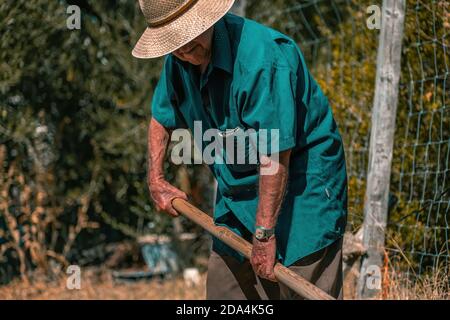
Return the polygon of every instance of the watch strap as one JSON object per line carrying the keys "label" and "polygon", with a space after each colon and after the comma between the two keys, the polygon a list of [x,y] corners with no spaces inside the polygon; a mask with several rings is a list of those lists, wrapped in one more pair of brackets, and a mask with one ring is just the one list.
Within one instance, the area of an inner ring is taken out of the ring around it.
{"label": "watch strap", "polygon": [[275,232],[275,228],[268,229],[264,227],[260,226],[256,226],[255,229],[255,238],[258,240],[265,240],[271,237]]}

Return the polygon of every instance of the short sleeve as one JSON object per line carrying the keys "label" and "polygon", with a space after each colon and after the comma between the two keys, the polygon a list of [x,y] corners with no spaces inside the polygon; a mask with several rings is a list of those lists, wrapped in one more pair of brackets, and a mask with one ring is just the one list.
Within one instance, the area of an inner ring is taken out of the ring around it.
{"label": "short sleeve", "polygon": [[295,73],[289,67],[269,66],[266,68],[262,68],[257,72],[249,72],[241,87],[241,91],[239,95],[238,103],[241,107],[241,113],[242,121],[251,129],[255,130],[258,143],[258,151],[263,154],[277,153],[291,149],[296,146],[297,118],[297,109],[296,96],[297,78]]}
{"label": "short sleeve", "polygon": [[175,75],[173,71],[172,59],[168,58],[167,57],[161,74],[160,79],[155,89],[152,101],[152,117],[165,127],[170,129],[185,128],[186,125],[182,115],[177,108],[178,102],[177,93],[173,85],[173,78]]}

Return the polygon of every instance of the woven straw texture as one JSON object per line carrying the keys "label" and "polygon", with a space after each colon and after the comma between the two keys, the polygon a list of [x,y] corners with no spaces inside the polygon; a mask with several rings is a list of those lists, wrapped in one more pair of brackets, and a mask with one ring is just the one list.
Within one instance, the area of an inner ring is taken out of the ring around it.
{"label": "woven straw texture", "polygon": [[[194,2],[188,9],[174,19],[174,20],[157,27],[148,27],[137,43],[132,53],[134,57],[146,59],[160,57],[170,53],[178,49],[193,40],[211,27],[227,13],[231,8],[235,0],[199,0]],[[188,1],[186,0],[139,0],[142,11],[149,25],[153,22],[174,14]]]}

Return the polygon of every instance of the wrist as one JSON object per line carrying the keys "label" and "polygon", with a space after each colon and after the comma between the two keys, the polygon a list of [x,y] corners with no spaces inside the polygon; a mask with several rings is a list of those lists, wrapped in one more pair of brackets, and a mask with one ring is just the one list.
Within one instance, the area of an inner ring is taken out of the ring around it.
{"label": "wrist", "polygon": [[255,227],[262,227],[266,229],[274,229],[276,224],[275,222],[271,221],[271,219],[259,219],[257,218],[255,223]]}
{"label": "wrist", "polygon": [[148,177],[148,182],[149,184],[153,184],[157,182],[165,180],[164,179],[164,175],[161,173],[156,173],[150,172],[149,176]]}
{"label": "wrist", "polygon": [[256,216],[255,226],[258,227],[262,227],[266,229],[271,229],[275,228],[277,219],[277,215],[275,215],[272,211],[272,210],[265,208],[258,208]]}

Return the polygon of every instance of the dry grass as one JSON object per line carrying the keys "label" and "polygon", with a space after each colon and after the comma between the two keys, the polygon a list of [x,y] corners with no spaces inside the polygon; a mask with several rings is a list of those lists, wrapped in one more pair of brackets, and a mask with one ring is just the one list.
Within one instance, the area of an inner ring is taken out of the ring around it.
{"label": "dry grass", "polygon": [[[389,264],[389,268],[385,269],[383,275],[383,289],[377,299],[382,300],[446,300],[450,299],[450,280],[449,275],[444,273],[442,269],[430,275],[426,275],[418,276],[413,273],[407,277],[405,273],[401,273],[396,270],[401,270],[398,266],[395,268]],[[344,285],[344,300],[350,300],[356,299],[356,284],[360,273],[357,271],[349,274],[345,280]]]}
{"label": "dry grass", "polygon": [[[18,279],[6,286],[0,287],[0,299],[55,300],[59,299],[68,300],[89,300],[93,299],[104,300],[114,300],[118,299],[129,300],[181,300],[185,299],[200,300],[205,299],[205,288],[206,274],[201,275],[201,282],[199,286],[188,288],[181,277],[163,280],[158,279],[131,283],[117,283],[112,279],[110,270],[89,269],[83,272],[80,290],[70,290],[66,288],[66,278],[62,277],[57,280],[51,281],[44,277],[35,276],[28,285],[24,280]],[[393,300],[439,300],[450,299],[449,277],[437,272],[434,276],[424,276],[414,281],[408,280],[402,275],[391,270],[387,282],[386,281],[382,299]],[[353,299],[354,295],[345,287],[345,299]]]}
{"label": "dry grass", "polygon": [[114,300],[118,299],[129,300],[174,300],[189,299],[196,300],[205,298],[205,276],[202,276],[202,281],[200,285],[196,287],[187,288],[182,278],[167,279],[163,281],[159,279],[129,283],[118,283],[113,280],[109,271],[87,270],[82,273],[81,290],[68,290],[66,287],[66,278],[64,277],[54,281],[49,281],[44,278],[37,277],[28,284],[20,280],[15,281],[6,286],[0,287],[0,299],[53,300],[89,300],[93,299],[102,300]]}
{"label": "dry grass", "polygon": [[413,281],[411,279],[407,279],[404,275],[396,273],[395,271],[391,271],[389,275],[389,284],[385,286],[384,299],[393,300],[446,300],[450,299],[450,284],[449,276],[440,271],[439,271],[432,275],[425,275],[417,278]]}

